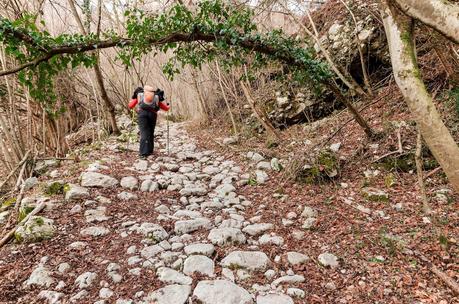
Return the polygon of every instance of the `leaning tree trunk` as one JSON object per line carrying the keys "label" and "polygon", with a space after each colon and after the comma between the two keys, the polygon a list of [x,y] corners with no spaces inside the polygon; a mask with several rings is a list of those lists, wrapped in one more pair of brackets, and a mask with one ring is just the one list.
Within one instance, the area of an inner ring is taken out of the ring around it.
{"label": "leaning tree trunk", "polygon": [[393,0],[404,13],[430,26],[443,34],[454,42],[459,43],[459,5],[453,3],[447,0]]}
{"label": "leaning tree trunk", "polygon": [[388,41],[394,76],[408,106],[411,111],[416,122],[427,145],[441,166],[455,190],[459,193],[459,148],[441,118],[433,102],[432,96],[428,92],[421,78],[420,71],[417,62],[416,51],[413,36],[412,18],[407,17],[387,0],[386,0],[382,11],[384,24]]}

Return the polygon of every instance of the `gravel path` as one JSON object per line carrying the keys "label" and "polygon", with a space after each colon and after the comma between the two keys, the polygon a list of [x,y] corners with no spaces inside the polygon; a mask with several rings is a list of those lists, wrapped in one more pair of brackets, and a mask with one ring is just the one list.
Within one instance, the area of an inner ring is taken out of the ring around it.
{"label": "gravel path", "polygon": [[[25,243],[9,245],[2,249],[0,264],[2,283],[1,303],[29,303],[33,301],[48,303],[142,303],[174,304],[191,303],[216,304],[236,304],[255,303],[262,304],[305,303],[305,293],[299,286],[305,282],[304,271],[294,272],[311,259],[303,253],[285,250],[283,255],[275,255],[263,249],[284,246],[284,238],[276,233],[275,223],[263,220],[263,205],[257,215],[245,213],[254,204],[247,198],[238,194],[238,189],[249,182],[264,183],[270,178],[271,163],[255,153],[249,156],[257,168],[253,177],[232,161],[226,160],[212,151],[200,151],[180,124],[173,124],[171,130],[171,156],[163,148],[154,160],[138,160],[134,151],[122,154],[116,152],[121,146],[110,140],[99,150],[100,160],[91,159],[87,164],[54,172],[55,179],[67,184],[65,197],[48,199],[46,212],[30,220],[19,236]],[[313,225],[318,212],[306,207],[301,215],[291,211],[283,221],[285,227],[299,217],[308,225]],[[331,253],[325,252],[316,258],[324,267],[339,268],[339,260]],[[44,197],[32,196],[27,199],[31,207]],[[158,137],[159,144],[165,147],[164,137]],[[305,234],[296,230],[298,240]],[[38,238],[45,238],[43,242],[33,242]]]}

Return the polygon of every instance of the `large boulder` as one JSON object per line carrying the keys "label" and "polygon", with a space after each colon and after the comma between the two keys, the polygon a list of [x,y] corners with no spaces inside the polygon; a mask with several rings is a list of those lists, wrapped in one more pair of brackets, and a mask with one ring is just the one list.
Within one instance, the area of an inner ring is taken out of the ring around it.
{"label": "large boulder", "polygon": [[86,187],[93,187],[108,188],[116,186],[119,183],[116,179],[106,175],[100,173],[94,172],[84,172],[81,176],[81,186]]}
{"label": "large boulder", "polygon": [[46,239],[50,239],[54,234],[56,229],[54,226],[54,221],[50,219],[44,217],[38,216],[31,216],[29,220],[23,225],[18,228],[15,233],[15,237],[17,241],[22,242],[38,242]]}
{"label": "large boulder", "polygon": [[82,187],[78,185],[73,184],[69,184],[65,186],[65,199],[68,200],[80,200],[84,199],[89,198],[90,195],[88,189],[84,187]]}

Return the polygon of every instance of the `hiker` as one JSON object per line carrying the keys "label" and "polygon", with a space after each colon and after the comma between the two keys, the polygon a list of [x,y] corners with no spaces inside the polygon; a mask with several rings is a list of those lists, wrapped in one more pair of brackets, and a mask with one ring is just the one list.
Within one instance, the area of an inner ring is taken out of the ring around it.
{"label": "hiker", "polygon": [[160,109],[165,111],[169,111],[169,104],[164,102],[165,98],[163,90],[158,89],[154,90],[151,86],[145,86],[144,88],[138,87],[135,91],[129,104],[129,108],[132,109],[137,106],[136,110],[138,114],[138,124],[140,132],[140,141],[139,154],[140,158],[144,159],[153,154],[154,144],[154,131],[157,119],[157,113]]}

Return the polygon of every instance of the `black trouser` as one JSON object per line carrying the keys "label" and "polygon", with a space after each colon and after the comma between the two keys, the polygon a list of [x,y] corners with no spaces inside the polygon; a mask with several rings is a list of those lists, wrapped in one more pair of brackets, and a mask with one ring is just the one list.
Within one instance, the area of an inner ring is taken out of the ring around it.
{"label": "black trouser", "polygon": [[140,141],[139,156],[148,156],[153,153],[154,145],[154,131],[156,123],[157,117],[156,113],[140,109],[138,115],[138,124],[140,132]]}

